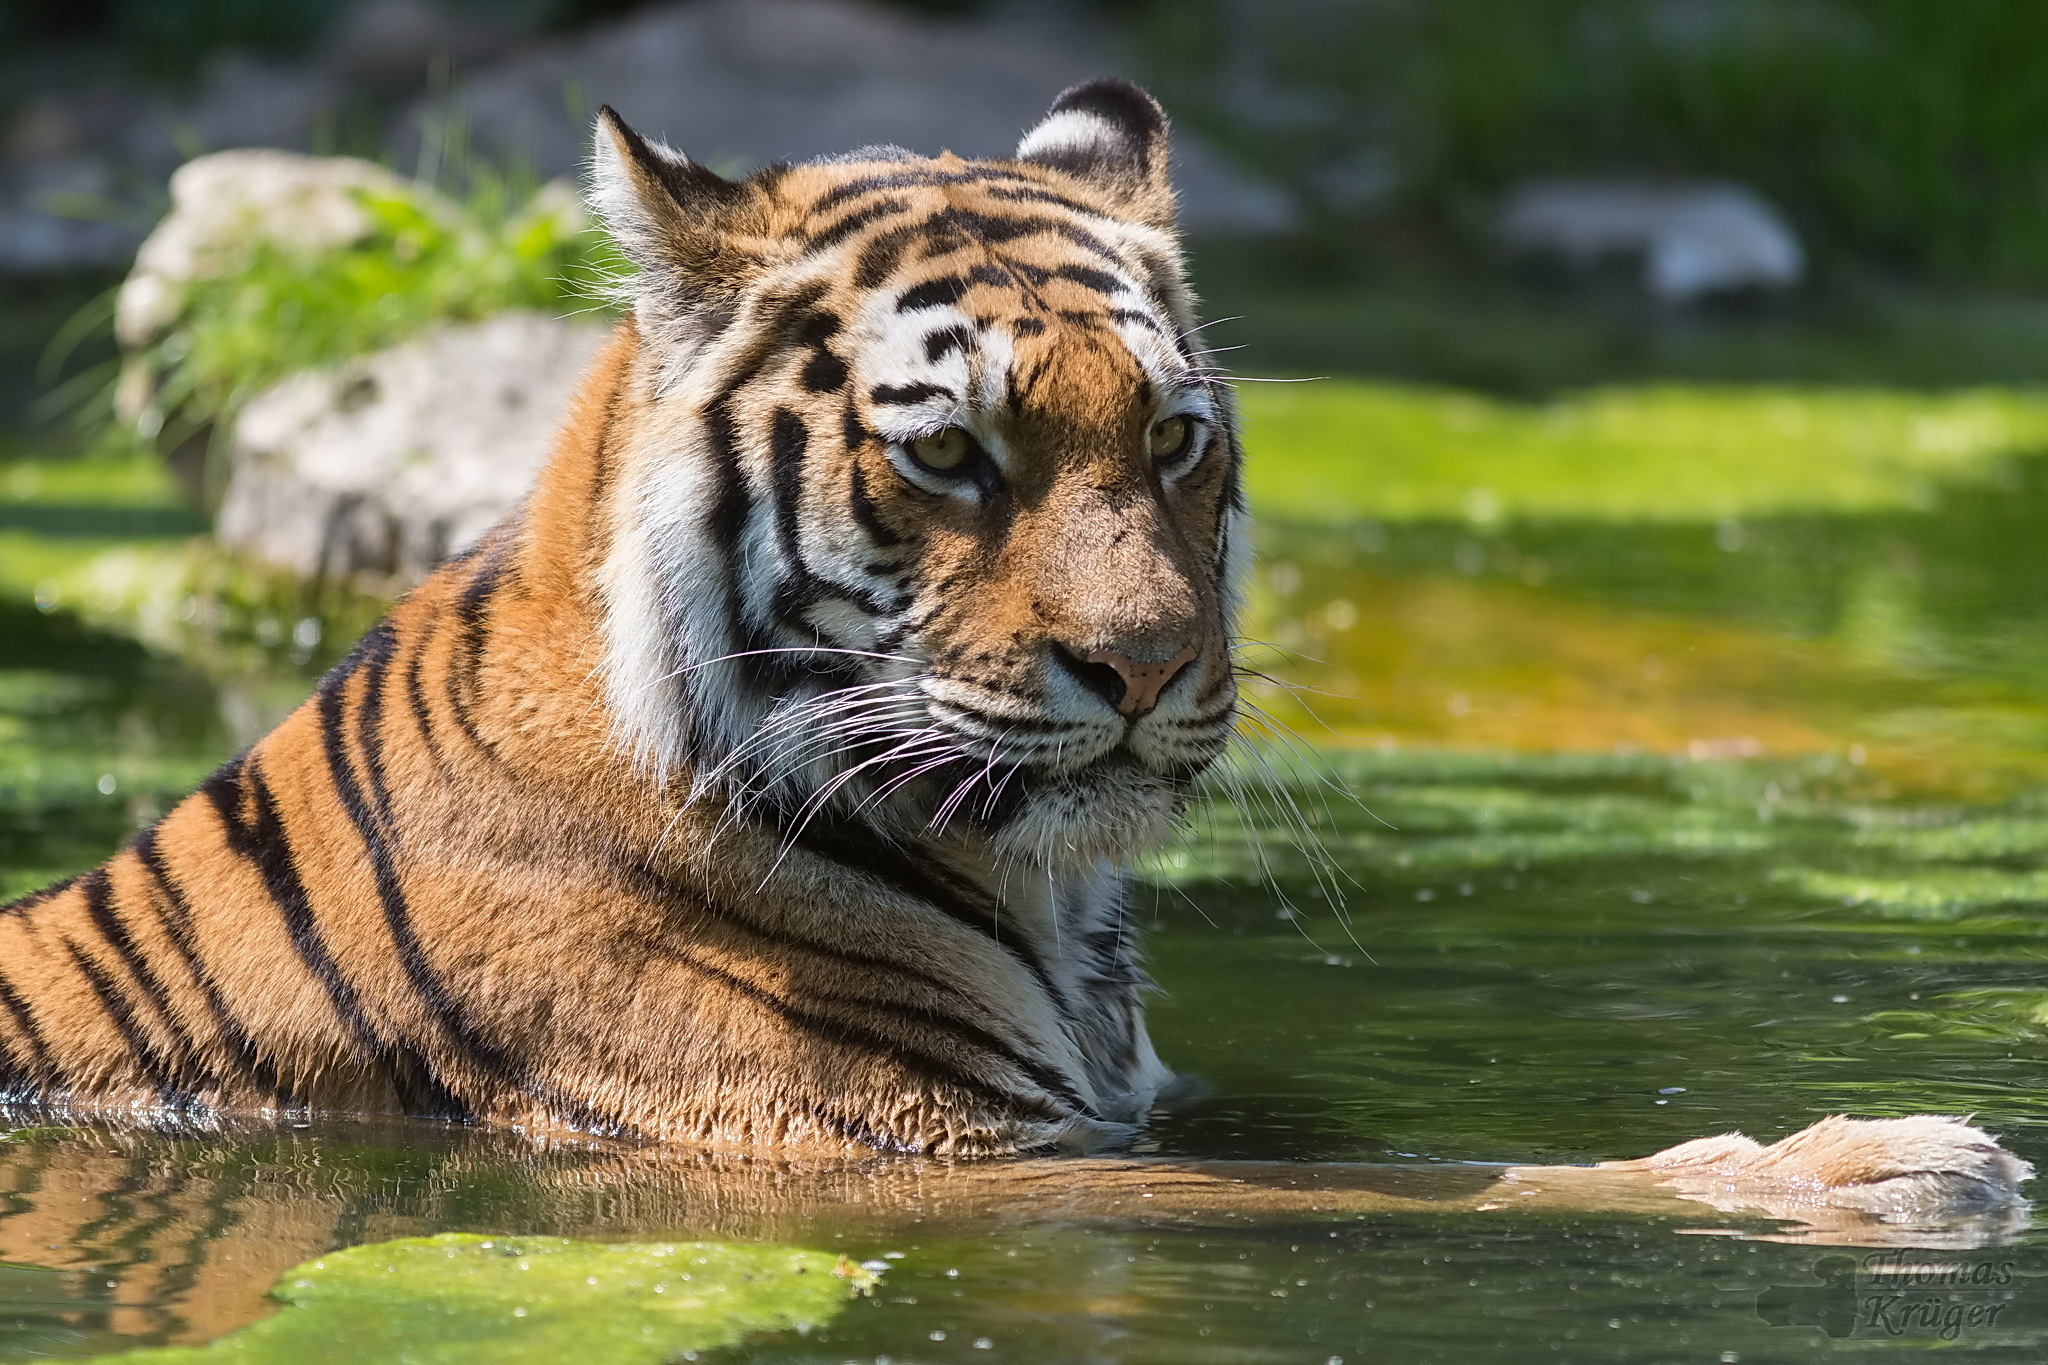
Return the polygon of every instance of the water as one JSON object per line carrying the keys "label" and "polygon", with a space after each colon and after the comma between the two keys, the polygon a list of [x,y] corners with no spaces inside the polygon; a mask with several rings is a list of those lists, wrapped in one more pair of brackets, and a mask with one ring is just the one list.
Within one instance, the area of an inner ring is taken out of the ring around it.
{"label": "water", "polygon": [[[1144,1154],[1173,1158],[1394,1163],[1430,1168],[1416,1192],[1455,1197],[1490,1178],[1472,1162],[1573,1162],[1625,1157],[1730,1127],[1770,1139],[1828,1113],[1971,1112],[2023,1156],[2048,1166],[2048,799],[2040,795],[2048,695],[2036,682],[2043,555],[2036,475],[2025,466],[2003,496],[1959,495],[1923,512],[1715,527],[1413,525],[1271,534],[1258,591],[1259,631],[1288,675],[1329,695],[1263,691],[1260,703],[1321,740],[1335,796],[1286,753],[1311,841],[1271,803],[1219,796],[1185,845],[1148,869],[1160,1051],[1208,1090],[1151,1125]],[[1252,1215],[1073,1209],[989,1191],[974,1167],[884,1161],[838,1168],[526,1142],[489,1131],[339,1121],[176,1135],[22,1129],[0,1152],[0,1359],[80,1358],[146,1343],[211,1340],[271,1310],[263,1294],[289,1265],[341,1246],[444,1231],[780,1242],[890,1261],[880,1289],[809,1333],[767,1333],[706,1360],[1294,1362],[1439,1360],[1794,1361],[1934,1348],[2031,1361],[2048,1345],[2048,1235],[2023,1227],[1978,1249],[1869,1251],[1718,1211],[1597,1216],[1547,1208]],[[273,625],[266,649],[153,651],[69,611],[6,598],[0,609],[0,887],[13,892],[96,859],[260,726],[341,641],[310,650]],[[1928,1289],[1914,1265],[1967,1281]]]}

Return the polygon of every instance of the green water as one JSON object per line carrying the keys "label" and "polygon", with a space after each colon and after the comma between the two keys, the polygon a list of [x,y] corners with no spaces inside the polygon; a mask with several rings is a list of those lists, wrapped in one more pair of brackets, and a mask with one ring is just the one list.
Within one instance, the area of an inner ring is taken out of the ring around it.
{"label": "green water", "polygon": [[[1162,988],[1152,1019],[1160,1051],[1207,1093],[1154,1119],[1141,1150],[1160,1157],[1421,1164],[1448,1195],[1485,1183],[1484,1163],[1622,1158],[1730,1127],[1770,1139],[1827,1114],[1970,1113],[2028,1159],[2048,1166],[2048,796],[2039,788],[2048,687],[2036,681],[2048,519],[2037,465],[2020,462],[2006,484],[1964,486],[1918,510],[1686,525],[1422,523],[1268,537],[1254,624],[1333,729],[1287,712],[1323,749],[1312,762],[1275,751],[1302,812],[1219,794],[1139,895]],[[1933,1348],[2032,1361],[2048,1346],[2048,1237],[2020,1223],[1973,1233],[1985,1246],[1883,1252],[1829,1245],[1760,1218],[1541,1211],[1085,1216],[956,1197],[960,1171],[897,1161],[838,1168],[526,1143],[510,1135],[421,1125],[326,1123],[149,1134],[25,1129],[0,1147],[0,1360],[54,1359],[217,1339],[282,1308],[264,1295],[290,1267],[340,1248],[445,1233],[800,1247],[886,1265],[879,1287],[796,1330],[762,1316],[742,1343],[698,1350],[705,1361],[1291,1362],[1444,1360],[1795,1361]],[[203,601],[148,649],[110,611],[0,592],[0,895],[93,862],[271,720],[344,640],[307,646],[287,618],[216,630]],[[1994,1279],[1997,1287],[1890,1293],[1900,1256]],[[36,555],[109,529],[19,515]],[[279,1330],[300,1365],[338,1347],[314,1325]],[[1928,1301],[1955,1318],[1916,1324],[1901,1310]],[[476,1360],[510,1350],[479,1327]]]}

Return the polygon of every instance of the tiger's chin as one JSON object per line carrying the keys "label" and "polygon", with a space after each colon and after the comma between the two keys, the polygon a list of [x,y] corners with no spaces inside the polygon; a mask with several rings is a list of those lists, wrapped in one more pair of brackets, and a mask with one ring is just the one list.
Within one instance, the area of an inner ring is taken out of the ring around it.
{"label": "tiger's chin", "polygon": [[1168,842],[1184,813],[1199,769],[1159,774],[1122,752],[1071,771],[1022,770],[1015,776],[1018,795],[981,822],[997,856],[1051,868],[1085,868],[1107,861],[1121,861]]}

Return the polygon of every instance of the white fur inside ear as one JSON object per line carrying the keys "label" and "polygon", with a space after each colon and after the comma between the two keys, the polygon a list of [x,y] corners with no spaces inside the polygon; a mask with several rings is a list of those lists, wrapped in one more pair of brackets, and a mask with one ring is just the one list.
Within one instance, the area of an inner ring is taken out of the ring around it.
{"label": "white fur inside ear", "polygon": [[1081,110],[1066,110],[1051,115],[1025,136],[1017,148],[1017,160],[1030,160],[1076,153],[1091,153],[1132,157],[1137,151],[1126,133],[1100,116]]}
{"label": "white fur inside ear", "polygon": [[613,135],[600,125],[594,138],[591,178],[587,198],[590,209],[629,260],[641,265],[659,236],[659,220],[645,203],[639,183]]}

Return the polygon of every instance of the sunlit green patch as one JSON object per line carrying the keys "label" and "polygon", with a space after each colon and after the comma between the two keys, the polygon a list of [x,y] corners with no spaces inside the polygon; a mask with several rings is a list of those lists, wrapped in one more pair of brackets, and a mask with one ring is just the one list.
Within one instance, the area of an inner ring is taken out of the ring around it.
{"label": "sunlit green patch", "polygon": [[1836,899],[1849,906],[1863,906],[1907,918],[1942,920],[1958,918],[1980,909],[2005,906],[2039,906],[2048,910],[2048,871],[2010,872],[1985,868],[1939,869],[1901,876],[1886,876],[1879,873],[1838,873],[1806,868],[1787,868],[1774,871],[1773,878],[1815,898]]}
{"label": "sunlit green patch", "polygon": [[105,1359],[144,1365],[229,1361],[316,1365],[321,1362],[482,1362],[545,1365],[656,1365],[766,1331],[811,1328],[832,1318],[852,1295],[872,1287],[874,1275],[831,1253],[710,1243],[598,1244],[551,1237],[496,1237],[458,1233],[366,1245],[328,1254],[287,1271],[272,1294],[286,1305],[280,1312],[209,1345],[144,1351]]}
{"label": "sunlit green patch", "polygon": [[1329,381],[1308,385],[1250,385],[1242,396],[1252,500],[1262,513],[1324,524],[1356,518],[1458,518],[1483,527],[1517,516],[1693,521],[1796,512],[1870,512],[1928,504],[1937,480],[1991,477],[2002,459],[2048,446],[2048,399],[2018,390],[1981,390],[1939,396],[1882,390],[1655,386],[1590,391],[1539,407],[1507,404],[1464,392],[1416,386]]}
{"label": "sunlit green patch", "polygon": [[1988,816],[1963,815],[1956,822],[1924,827],[1907,825],[1897,819],[1875,821],[1858,831],[1857,842],[1867,847],[1887,849],[1902,856],[1933,861],[1953,861],[1977,859],[2012,859],[2048,855],[2048,817],[2018,815]]}

